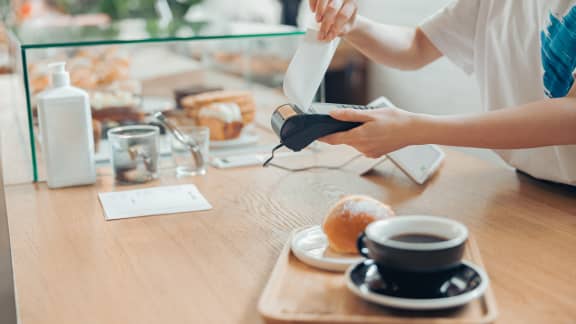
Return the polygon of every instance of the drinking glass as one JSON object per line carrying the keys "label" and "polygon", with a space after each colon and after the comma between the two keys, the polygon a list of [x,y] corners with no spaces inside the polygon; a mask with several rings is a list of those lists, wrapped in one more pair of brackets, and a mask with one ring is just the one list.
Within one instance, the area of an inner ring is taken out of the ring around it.
{"label": "drinking glass", "polygon": [[159,134],[160,130],[157,126],[145,125],[135,125],[131,126],[116,127],[107,132],[111,150],[111,159],[115,178],[118,183],[127,184],[143,183],[157,178],[158,164],[159,154],[158,150],[159,144]]}
{"label": "drinking glass", "polygon": [[183,135],[188,144],[197,144],[204,161],[204,165],[197,165],[190,148],[182,143],[174,137],[171,138],[173,159],[176,166],[176,171],[178,176],[193,176],[206,174],[206,166],[209,154],[210,134],[209,128],[198,126],[187,126],[178,128]]}

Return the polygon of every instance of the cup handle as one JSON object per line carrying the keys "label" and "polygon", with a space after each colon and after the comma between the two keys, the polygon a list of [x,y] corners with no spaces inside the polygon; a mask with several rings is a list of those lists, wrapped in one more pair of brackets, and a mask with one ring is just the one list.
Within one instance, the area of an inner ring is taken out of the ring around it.
{"label": "cup handle", "polygon": [[357,239],[356,244],[358,252],[363,256],[369,259],[368,250],[365,245],[365,243],[364,241],[366,236],[364,232],[363,231]]}

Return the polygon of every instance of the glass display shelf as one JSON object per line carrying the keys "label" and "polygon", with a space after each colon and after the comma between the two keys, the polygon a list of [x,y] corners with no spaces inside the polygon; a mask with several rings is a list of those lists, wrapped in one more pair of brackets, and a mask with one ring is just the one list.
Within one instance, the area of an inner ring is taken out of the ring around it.
{"label": "glass display shelf", "polygon": [[[35,182],[44,180],[45,172],[43,166],[36,107],[36,96],[49,86],[48,64],[55,61],[65,61],[72,75],[73,85],[84,89],[90,93],[92,99],[102,100],[102,96],[121,93],[123,98],[129,97],[131,107],[139,111],[136,115],[150,114],[149,102],[173,102],[174,110],[183,109],[174,104],[174,91],[185,87],[216,88],[227,90],[248,90],[255,97],[257,106],[261,106],[260,93],[277,93],[292,53],[304,31],[292,26],[248,22],[196,21],[172,21],[161,26],[158,20],[131,19],[117,21],[98,26],[69,26],[59,25],[45,26],[23,25],[10,28],[9,35],[14,71],[21,75],[22,87],[21,93],[26,109],[14,115],[19,116],[17,129],[27,129],[26,140],[27,159],[31,164],[30,180]],[[93,118],[98,118],[99,108],[92,104]],[[119,106],[114,102],[107,106]]]}
{"label": "glass display shelf", "polygon": [[10,28],[12,33],[22,49],[84,46],[143,43],[186,41],[213,39],[256,38],[291,36],[304,34],[304,31],[292,26],[242,22],[230,22],[226,23],[211,21],[173,21],[161,27],[157,20],[130,19],[121,21],[112,22],[103,26],[43,26],[25,25]]}

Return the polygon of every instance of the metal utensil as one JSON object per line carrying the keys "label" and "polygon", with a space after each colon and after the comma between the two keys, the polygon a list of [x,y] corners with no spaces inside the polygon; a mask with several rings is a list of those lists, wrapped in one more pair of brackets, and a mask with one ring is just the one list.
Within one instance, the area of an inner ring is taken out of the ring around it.
{"label": "metal utensil", "polygon": [[157,120],[175,137],[175,139],[189,149],[192,154],[196,164],[199,168],[203,168],[205,163],[205,159],[200,149],[199,145],[195,142],[193,138],[188,138],[171,122],[161,112],[157,112],[152,116]]}

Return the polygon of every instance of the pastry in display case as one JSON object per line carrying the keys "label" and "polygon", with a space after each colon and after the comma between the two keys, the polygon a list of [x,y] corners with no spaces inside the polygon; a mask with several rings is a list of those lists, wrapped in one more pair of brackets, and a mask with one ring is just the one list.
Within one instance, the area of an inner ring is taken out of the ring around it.
{"label": "pastry in display case", "polygon": [[184,114],[172,115],[172,119],[178,119],[177,124],[187,124],[182,119],[187,119],[189,124],[190,123],[210,128],[210,139],[216,141],[229,140],[238,138],[242,133],[242,129],[254,121],[256,110],[256,106],[253,95],[250,91],[234,90],[221,90],[219,91],[210,91],[184,97],[180,101]]}
{"label": "pastry in display case", "polygon": [[138,110],[138,106],[140,101],[136,94],[127,91],[119,90],[110,90],[108,91],[96,91],[91,93],[91,99],[92,115],[94,119],[102,121],[113,121],[121,123],[128,121],[142,121],[145,116],[143,112]]}
{"label": "pastry in display case", "polygon": [[70,51],[62,50],[57,52],[52,57],[34,61],[28,64],[32,105],[32,109],[35,109],[36,96],[50,86],[50,80],[48,70],[48,65],[57,60],[65,61],[69,72],[72,85],[85,90],[89,93],[93,118],[102,122],[107,122],[111,121],[121,123],[127,121],[143,121],[143,114],[137,109],[140,104],[141,88],[139,81],[132,78],[130,73],[131,63],[126,52],[115,46],[101,48],[80,48]]}
{"label": "pastry in display case", "polygon": [[[233,27],[207,30],[228,30],[229,34],[204,34],[204,30],[198,29],[187,33],[164,36],[160,33],[153,36],[148,34],[145,21],[133,21],[128,24],[114,21],[110,28],[93,29],[71,28],[51,33],[47,27],[37,33],[12,31],[22,68],[27,113],[20,129],[30,129],[29,147],[34,180],[43,179],[43,165],[39,142],[36,106],[36,96],[51,86],[48,64],[56,62],[65,62],[70,75],[71,84],[88,92],[93,121],[97,163],[105,162],[109,157],[109,145],[106,138],[107,130],[116,126],[152,123],[152,115],[160,110],[178,126],[196,125],[210,128],[211,140],[210,147],[214,149],[231,149],[243,146],[242,151],[249,145],[263,147],[274,143],[260,143],[257,129],[254,125],[257,111],[264,108],[269,109],[285,100],[276,87],[254,81],[250,76],[257,65],[249,65],[241,70],[247,73],[238,73],[224,69],[225,62],[211,59],[211,54],[217,49],[234,54],[228,58],[231,65],[241,64],[236,55],[261,65],[274,64],[273,74],[283,75],[284,64],[274,60],[268,53],[255,53],[252,49],[267,47],[283,48],[278,44],[295,44],[303,32],[295,28],[270,26],[261,25],[261,32],[243,32]],[[198,51],[206,51],[207,55],[194,56],[180,50],[193,47]],[[291,57],[290,45],[283,47],[285,57]],[[161,142],[160,155],[170,154],[170,148],[164,149]],[[159,141],[169,143],[168,135],[162,134]],[[274,46],[262,45],[270,41]],[[267,73],[263,70],[256,73]]]}
{"label": "pastry in display case", "polygon": [[174,100],[177,108],[182,109],[183,107],[181,101],[185,97],[199,94],[207,92],[217,91],[224,90],[220,87],[212,86],[199,85],[194,86],[184,87],[174,89]]}
{"label": "pastry in display case", "polygon": [[28,70],[32,94],[36,94],[46,89],[50,83],[47,69],[47,65],[57,60],[65,61],[69,72],[72,85],[83,89],[87,91],[92,91],[111,87],[117,82],[130,79],[130,60],[127,53],[114,46],[108,47],[97,47],[54,50],[50,57],[45,57],[41,59],[30,58],[31,62],[28,65]]}
{"label": "pastry in display case", "polygon": [[[281,87],[282,80],[291,58],[291,54],[296,50],[298,43],[298,38],[274,38],[256,39],[252,42],[239,42],[213,43],[209,42],[200,48],[194,44],[189,44],[185,51],[194,59],[207,61],[211,68],[249,79],[253,82],[271,87]],[[284,33],[294,29],[290,26],[278,25],[273,28],[264,24],[254,23],[234,23],[233,28],[248,33]]]}
{"label": "pastry in display case", "polygon": [[240,135],[244,126],[239,106],[235,103],[231,102],[216,102],[202,107],[199,111],[197,117],[197,124],[200,126],[204,126],[210,128],[210,140],[228,140],[238,138]]}
{"label": "pastry in display case", "polygon": [[255,113],[255,101],[252,93],[248,91],[235,90],[224,90],[220,91],[215,91],[207,92],[196,95],[187,96],[181,100],[182,105],[188,116],[192,118],[196,118],[200,110],[200,109],[213,103],[234,103],[239,107],[243,122],[247,124],[251,123],[254,119]]}
{"label": "pastry in display case", "polygon": [[49,58],[35,59],[31,57],[31,61],[28,65],[33,115],[36,115],[36,100],[38,95],[50,87],[49,65],[55,61],[65,61],[70,77],[71,84],[88,92],[90,99],[90,105],[92,113],[96,153],[100,148],[100,140],[106,135],[106,130],[119,125],[143,122],[146,114],[140,109],[141,103],[141,82],[131,76],[131,63],[128,52],[116,46],[107,47],[81,47],[73,50],[67,49],[55,50],[53,55]]}
{"label": "pastry in display case", "polygon": [[247,55],[237,52],[225,52],[221,51],[215,53],[212,57],[214,65],[225,71],[238,75],[242,75],[246,70],[250,71],[250,77],[255,81],[265,84],[276,86],[280,85],[281,78],[276,77],[281,76],[288,66],[290,58],[281,56],[277,54],[270,53]]}

